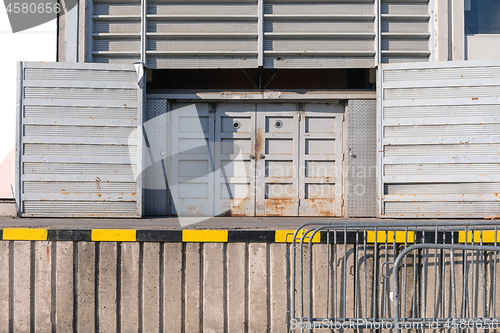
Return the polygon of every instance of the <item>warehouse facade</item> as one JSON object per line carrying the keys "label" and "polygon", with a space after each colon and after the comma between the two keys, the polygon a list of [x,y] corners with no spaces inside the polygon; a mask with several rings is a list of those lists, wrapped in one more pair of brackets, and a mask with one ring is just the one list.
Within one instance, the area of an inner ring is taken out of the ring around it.
{"label": "warehouse facade", "polygon": [[487,1],[393,0],[324,1],[306,2],[274,0],[209,2],[205,1],[98,1],[82,1],[59,17],[58,63],[21,63],[19,69],[19,99],[17,205],[21,216],[139,217],[144,216],[318,216],[373,217],[490,217],[499,215],[499,96],[500,63],[496,51],[491,45],[498,38],[495,24],[478,24],[477,17],[486,15]]}

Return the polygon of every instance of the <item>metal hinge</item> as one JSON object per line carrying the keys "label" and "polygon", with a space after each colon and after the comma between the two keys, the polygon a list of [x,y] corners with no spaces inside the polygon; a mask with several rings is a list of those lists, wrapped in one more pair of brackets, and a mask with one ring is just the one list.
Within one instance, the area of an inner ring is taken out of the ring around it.
{"label": "metal hinge", "polygon": [[344,207],[344,200],[342,197],[341,202],[341,207]]}
{"label": "metal hinge", "polygon": [[343,153],[342,156],[342,161],[346,160],[345,159],[345,153]]}
{"label": "metal hinge", "polygon": [[302,114],[299,114],[298,117],[299,123],[302,119]]}
{"label": "metal hinge", "polygon": [[342,122],[345,122],[345,113],[342,113]]}
{"label": "metal hinge", "polygon": [[302,205],[301,204],[301,199],[298,199],[298,206]]}

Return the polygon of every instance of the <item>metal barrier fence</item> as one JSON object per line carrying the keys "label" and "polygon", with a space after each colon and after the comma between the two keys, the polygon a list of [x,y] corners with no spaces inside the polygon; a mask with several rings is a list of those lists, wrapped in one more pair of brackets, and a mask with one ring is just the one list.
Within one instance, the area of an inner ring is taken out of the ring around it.
{"label": "metal barrier fence", "polygon": [[495,222],[453,222],[398,224],[387,222],[369,224],[365,223],[334,224],[320,223],[306,223],[289,236],[293,243],[291,258],[291,280],[290,331],[310,332],[319,329],[339,330],[346,329],[393,330],[397,333],[402,330],[423,331],[427,329],[448,329],[457,332],[472,330],[500,331],[500,298],[497,294],[500,289],[500,245],[499,225]]}

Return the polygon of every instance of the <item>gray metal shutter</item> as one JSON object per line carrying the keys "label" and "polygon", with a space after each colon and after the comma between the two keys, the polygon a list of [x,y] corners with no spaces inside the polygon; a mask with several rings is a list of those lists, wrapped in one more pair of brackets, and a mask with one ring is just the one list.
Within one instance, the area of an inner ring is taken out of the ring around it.
{"label": "gray metal shutter", "polygon": [[149,3],[147,9],[147,39],[146,44],[147,68],[254,68],[258,66],[257,60],[258,54],[258,17],[256,0],[228,0],[221,2],[213,3],[196,0],[190,0],[181,2],[165,1],[160,3],[154,2]]}
{"label": "gray metal shutter", "polygon": [[378,79],[378,110],[379,192],[382,216],[391,217],[491,217],[500,215],[500,153],[500,61],[468,61],[462,62],[398,64],[382,65]]}
{"label": "gray metal shutter", "polygon": [[136,0],[119,1],[107,0],[93,0],[87,11],[87,62],[116,63],[133,63],[142,60],[150,69],[181,68],[315,68],[372,68],[379,62],[385,63],[429,61],[433,47],[434,0],[385,0],[325,1],[267,0],[226,0],[219,2],[192,0],[177,2],[172,0],[143,2]]}
{"label": "gray metal shutter", "polygon": [[274,0],[272,1],[264,1],[264,67],[269,68],[369,68],[375,65],[376,46],[375,42],[376,32],[375,20],[377,10],[373,0],[365,0],[353,2],[340,2],[336,1],[324,2],[298,2],[294,0]]}
{"label": "gray metal shutter", "polygon": [[141,2],[136,0],[131,0],[124,2],[118,2],[109,1],[90,1],[91,6],[87,7],[87,49],[86,62],[106,63],[117,64],[130,64],[141,61]]}
{"label": "gray metal shutter", "polygon": [[387,0],[381,0],[381,63],[388,63],[415,62],[423,62],[430,61],[433,39],[430,32],[434,30],[431,27],[434,21],[433,16],[434,0],[405,0],[401,1]]}
{"label": "gray metal shutter", "polygon": [[142,122],[142,91],[137,82],[138,76],[133,65],[118,65],[21,62],[19,66],[19,91],[17,161],[18,170],[16,192],[21,215],[27,217],[39,216],[50,217],[141,217],[141,184],[140,180],[142,141],[137,138],[142,132],[139,126]]}

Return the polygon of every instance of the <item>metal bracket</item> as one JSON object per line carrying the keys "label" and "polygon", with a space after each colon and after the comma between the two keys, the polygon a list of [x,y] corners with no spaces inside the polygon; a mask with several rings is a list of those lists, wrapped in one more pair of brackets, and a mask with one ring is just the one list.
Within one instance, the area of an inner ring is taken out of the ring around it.
{"label": "metal bracket", "polygon": [[386,279],[390,278],[391,275],[387,275],[387,268],[385,272],[384,270],[384,268],[386,265],[393,264],[395,263],[391,262],[383,262],[382,265],[381,270],[382,268],[382,274],[383,278],[387,278]]}

